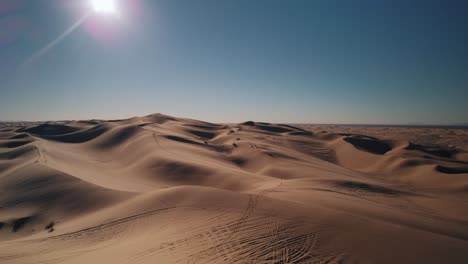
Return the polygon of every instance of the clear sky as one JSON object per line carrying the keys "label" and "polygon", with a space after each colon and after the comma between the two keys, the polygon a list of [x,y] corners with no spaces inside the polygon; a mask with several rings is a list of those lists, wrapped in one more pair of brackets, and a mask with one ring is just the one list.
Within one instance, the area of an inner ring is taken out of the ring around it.
{"label": "clear sky", "polygon": [[92,13],[68,35],[39,57],[38,52],[76,23],[90,8],[89,0],[0,0],[0,120],[55,120],[59,119],[122,118],[159,112],[171,115],[217,122],[238,122],[248,120],[276,122],[327,123],[422,123],[429,124],[468,123],[468,1],[432,0],[359,0],[118,0],[118,15]]}

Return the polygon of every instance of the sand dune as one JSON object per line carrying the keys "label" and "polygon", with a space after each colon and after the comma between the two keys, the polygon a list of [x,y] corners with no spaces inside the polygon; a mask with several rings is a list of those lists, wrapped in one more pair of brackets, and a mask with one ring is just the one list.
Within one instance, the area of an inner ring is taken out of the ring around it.
{"label": "sand dune", "polygon": [[333,126],[296,126],[248,121],[240,124],[219,124],[155,114],[149,116],[118,120],[101,120],[54,122],[0,128],[0,263],[424,263],[468,263],[468,131],[463,129],[339,127]]}

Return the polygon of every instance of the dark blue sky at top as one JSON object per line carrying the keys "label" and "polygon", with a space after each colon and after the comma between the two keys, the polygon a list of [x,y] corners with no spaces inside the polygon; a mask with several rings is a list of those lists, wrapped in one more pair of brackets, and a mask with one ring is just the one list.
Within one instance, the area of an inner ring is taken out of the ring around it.
{"label": "dark blue sky at top", "polygon": [[60,35],[86,12],[87,0],[38,0],[32,1],[6,0],[0,2],[0,120],[43,120],[129,117],[157,112],[218,122],[238,122],[248,120],[279,122],[336,123],[468,123],[468,1],[334,0],[121,0],[119,6],[121,14],[119,18],[95,14],[57,45],[31,63],[22,65],[36,52]]}

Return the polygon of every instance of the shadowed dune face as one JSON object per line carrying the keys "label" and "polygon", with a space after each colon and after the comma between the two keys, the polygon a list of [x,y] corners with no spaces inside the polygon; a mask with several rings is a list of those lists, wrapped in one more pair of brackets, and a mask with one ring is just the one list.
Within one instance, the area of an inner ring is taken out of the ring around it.
{"label": "shadowed dune face", "polygon": [[42,124],[40,125],[31,127],[17,130],[20,132],[24,132],[40,136],[50,136],[67,134],[75,132],[81,129],[77,127],[66,126],[68,125],[48,124]]}
{"label": "shadowed dune face", "polygon": [[468,134],[465,130],[445,131],[408,128],[379,128],[287,125],[249,121],[239,124],[219,124],[155,114],[149,116],[107,121],[101,120],[58,122],[0,128],[0,263],[212,263],[403,263],[465,263],[468,258],[468,211],[468,165],[466,143],[461,138]]}
{"label": "shadowed dune face", "polygon": [[204,167],[195,165],[180,161],[170,160],[157,160],[149,166],[146,170],[150,172],[154,178],[156,177],[170,185],[172,184],[177,185],[199,185],[203,186],[206,181],[209,186],[208,177],[214,173],[214,171]]}
{"label": "shadowed dune face", "polygon": [[299,135],[303,134],[307,135],[311,133],[300,128],[289,125],[279,124],[273,124],[261,122],[246,121],[248,122],[241,123],[241,125],[246,127],[247,128],[265,132],[270,133],[277,133],[279,134],[284,133],[299,134]]}
{"label": "shadowed dune face", "polygon": [[104,123],[90,127],[89,127],[70,133],[59,134],[51,135],[37,135],[35,136],[54,141],[66,143],[75,143],[77,144],[87,142],[92,140],[111,130],[113,126],[107,123]]}
{"label": "shadowed dune face", "polygon": [[10,150],[0,152],[0,161],[3,160],[12,160],[17,159],[32,153],[33,152],[37,151],[37,147],[33,146],[35,145],[27,144],[29,145],[25,145],[14,148]]}
{"label": "shadowed dune face", "polygon": [[22,139],[29,138],[30,136],[26,134],[17,134],[13,136],[8,139]]}
{"label": "shadowed dune face", "polygon": [[468,174],[468,164],[463,167],[449,167],[439,166],[441,165],[436,166],[436,170],[443,173],[450,174]]}
{"label": "shadowed dune face", "polygon": [[414,150],[423,152],[432,155],[445,158],[450,158],[457,154],[458,152],[460,152],[455,149],[451,149],[438,147],[428,147],[411,143],[404,149],[410,150]]}
{"label": "shadowed dune face", "polygon": [[192,144],[196,145],[200,145],[202,144],[196,141],[181,137],[170,135],[163,136],[170,140],[171,140],[182,143]]}
{"label": "shadowed dune face", "polygon": [[187,132],[202,139],[213,139],[217,134],[210,131],[194,130],[188,130]]}
{"label": "shadowed dune face", "polygon": [[344,140],[350,143],[358,149],[362,150],[376,154],[382,155],[386,153],[392,149],[389,144],[386,143],[373,138],[356,136],[352,136],[348,137],[345,137]]}
{"label": "shadowed dune face", "polygon": [[15,148],[20,147],[24,145],[26,145],[32,142],[34,140],[28,139],[25,139],[21,140],[0,140],[0,148]]}
{"label": "shadowed dune face", "polygon": [[119,193],[114,193],[102,188],[93,185],[75,178],[62,172],[54,170],[45,166],[34,163],[19,169],[7,176],[3,176],[0,180],[0,185],[3,191],[0,202],[4,208],[36,207],[46,210],[46,208],[53,208],[53,210],[62,210],[69,214],[93,208],[99,207],[113,199],[114,194],[118,197]]}
{"label": "shadowed dune face", "polygon": [[121,145],[125,143],[126,141],[131,140],[132,137],[136,137],[141,130],[138,126],[131,125],[125,126],[114,128],[100,135],[94,140],[93,139],[93,144],[99,149],[106,149],[116,147]]}
{"label": "shadowed dune face", "polygon": [[340,188],[357,192],[365,192],[378,194],[391,195],[400,195],[407,194],[409,193],[398,190],[385,187],[361,182],[351,181],[337,181],[333,182],[334,185]]}

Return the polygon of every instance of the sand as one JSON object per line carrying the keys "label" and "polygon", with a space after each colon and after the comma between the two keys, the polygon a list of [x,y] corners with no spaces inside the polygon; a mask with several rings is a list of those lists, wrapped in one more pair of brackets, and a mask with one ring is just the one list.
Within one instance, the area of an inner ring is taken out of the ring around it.
{"label": "sand", "polygon": [[217,124],[156,114],[122,120],[100,120],[55,122],[0,126],[0,263],[468,263],[468,129],[381,127],[298,126],[250,122],[239,124]]}

